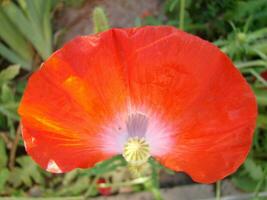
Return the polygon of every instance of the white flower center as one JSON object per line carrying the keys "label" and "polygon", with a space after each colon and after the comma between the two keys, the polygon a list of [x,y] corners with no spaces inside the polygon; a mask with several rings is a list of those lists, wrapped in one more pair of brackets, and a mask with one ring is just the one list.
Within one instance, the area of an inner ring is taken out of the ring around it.
{"label": "white flower center", "polygon": [[132,165],[136,166],[146,162],[150,156],[156,157],[163,155],[167,153],[171,150],[172,146],[172,139],[171,135],[173,131],[169,123],[166,122],[162,116],[154,114],[148,111],[140,109],[136,109],[136,111],[130,110],[127,112],[119,114],[108,124],[104,126],[103,132],[100,134],[100,138],[102,146],[102,150],[108,154],[122,154],[127,162]]}

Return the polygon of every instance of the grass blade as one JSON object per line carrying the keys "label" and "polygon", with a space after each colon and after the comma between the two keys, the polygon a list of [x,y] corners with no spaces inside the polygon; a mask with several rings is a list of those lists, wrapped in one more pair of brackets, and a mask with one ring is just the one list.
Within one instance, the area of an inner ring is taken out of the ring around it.
{"label": "grass blade", "polygon": [[[5,13],[9,18],[15,26],[17,26],[20,31],[33,45],[39,54],[43,59],[43,60],[47,58],[50,54],[51,52],[49,46],[52,44],[47,44],[47,43],[44,38],[41,27],[37,22],[37,21],[34,17],[36,13],[36,11],[33,17],[30,13],[34,11],[29,11],[29,9],[30,9],[34,9],[32,5],[29,7],[27,3],[27,5],[26,9],[25,7],[25,12],[28,17],[26,17],[22,11],[22,9],[12,2],[7,3],[9,4],[5,4],[5,8],[4,11]],[[33,1],[28,1],[29,4],[33,4]],[[16,20],[19,19],[21,20]]]}
{"label": "grass blade", "polygon": [[31,60],[27,60],[22,58],[13,51],[11,50],[1,43],[0,44],[0,55],[1,55],[8,60],[13,63],[17,63],[18,64],[23,68],[27,70],[31,70]]}
{"label": "grass blade", "polygon": [[42,19],[43,29],[44,38],[46,42],[47,46],[47,54],[49,54],[49,56],[52,52],[52,34],[51,17],[51,0],[46,0],[48,1],[42,1],[43,5],[42,4],[43,11],[43,15]]}
{"label": "grass blade", "polygon": [[257,88],[253,88],[253,90],[255,94],[257,99],[258,105],[266,106],[267,104],[267,94],[266,90],[262,90]]}
{"label": "grass blade", "polygon": [[5,13],[3,9],[7,8],[5,7],[0,7],[0,22],[1,26],[0,31],[0,37],[6,44],[10,46],[10,48],[14,51],[21,57],[27,60],[28,60],[32,59],[33,55],[33,52],[29,44],[24,37],[17,28],[12,22],[9,18]]}

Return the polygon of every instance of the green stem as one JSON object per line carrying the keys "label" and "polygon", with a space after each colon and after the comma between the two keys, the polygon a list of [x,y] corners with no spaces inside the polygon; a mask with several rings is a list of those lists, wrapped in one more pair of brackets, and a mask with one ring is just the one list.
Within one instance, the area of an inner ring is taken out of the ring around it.
{"label": "green stem", "polygon": [[149,188],[154,197],[155,200],[163,200],[163,198],[160,192],[159,187],[160,189],[159,180],[159,172],[160,166],[154,161],[156,160],[150,159],[150,165],[152,170],[151,179],[150,177],[151,183],[151,187]]}
{"label": "green stem", "polygon": [[163,200],[162,196],[159,189],[157,188],[153,188],[152,187],[151,192],[153,195],[155,200]]}
{"label": "green stem", "polygon": [[266,62],[262,60],[253,60],[255,61],[250,61],[238,63],[235,63],[236,67],[239,69],[245,68],[248,67],[263,66],[267,66],[267,62]]}
{"label": "green stem", "polygon": [[265,167],[262,178],[258,183],[256,186],[255,190],[254,191],[254,198],[257,199],[259,195],[259,193],[265,180],[267,173],[267,167]]}
{"label": "green stem", "polygon": [[216,200],[220,200],[221,198],[221,181],[217,181],[216,184]]}
{"label": "green stem", "polygon": [[99,179],[100,175],[96,175],[92,181],[91,184],[88,189],[84,196],[86,197],[90,197],[93,187],[95,186],[98,179]]}
{"label": "green stem", "polygon": [[16,153],[20,137],[21,133],[21,125],[20,123],[17,129],[15,138],[13,142],[12,147],[10,151],[9,162],[9,167],[12,171],[14,169],[16,157]]}
{"label": "green stem", "polygon": [[184,23],[185,9],[185,0],[180,0],[180,11],[179,15],[180,13],[179,18],[179,28],[182,30],[184,30]]}
{"label": "green stem", "polygon": [[265,86],[267,86],[267,81],[265,81],[265,79],[260,76],[255,70],[251,69],[250,68],[250,73],[260,82]]}

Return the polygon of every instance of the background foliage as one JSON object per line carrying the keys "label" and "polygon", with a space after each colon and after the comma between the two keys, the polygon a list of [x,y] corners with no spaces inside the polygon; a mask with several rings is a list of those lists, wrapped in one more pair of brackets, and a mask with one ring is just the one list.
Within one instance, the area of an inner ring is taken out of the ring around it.
{"label": "background foliage", "polygon": [[[158,174],[160,170],[167,170],[151,159],[150,163],[151,167],[143,178],[132,178],[127,171],[125,162],[120,156],[96,165],[92,170],[75,170],[65,175],[53,175],[42,170],[26,155],[20,135],[19,118],[16,111],[25,86],[28,75],[38,67],[40,63],[50,55],[56,45],[56,35],[53,29],[53,15],[56,11],[59,4],[67,6],[78,6],[83,1],[59,0],[18,0],[14,1],[2,0],[0,7],[0,118],[0,196],[95,196],[100,194],[105,195],[119,191],[123,188],[129,188],[133,191],[147,190],[152,192],[157,200],[161,198],[158,189]],[[255,199],[260,191],[267,191],[267,25],[267,0],[226,0],[222,1],[204,0],[164,0],[162,13],[156,16],[149,15],[145,17],[136,19],[136,26],[149,24],[154,25],[167,24],[182,28],[186,31],[196,34],[212,42],[231,57],[239,70],[250,84],[256,95],[259,109],[259,115],[252,149],[245,163],[231,178],[234,184],[239,188],[246,191],[255,193]],[[103,31],[109,27],[106,16],[101,8],[96,8],[93,15],[94,27],[94,32]]]}

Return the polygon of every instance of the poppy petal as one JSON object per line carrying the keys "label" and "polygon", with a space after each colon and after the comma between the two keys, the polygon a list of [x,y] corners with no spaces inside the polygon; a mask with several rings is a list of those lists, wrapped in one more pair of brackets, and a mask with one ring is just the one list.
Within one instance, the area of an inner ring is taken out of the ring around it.
{"label": "poppy petal", "polygon": [[[27,152],[31,155],[36,162],[49,171],[53,171],[66,172],[78,167],[83,168],[91,167],[97,162],[101,161],[110,157],[121,151],[122,144],[117,144],[115,139],[121,136],[111,131],[106,133],[105,126],[110,124],[116,114],[120,112],[125,106],[125,100],[127,96],[120,65],[116,55],[116,49],[110,32],[99,37],[90,36],[78,37],[53,54],[42,66],[39,70],[32,75],[29,81],[19,108],[19,112],[22,118],[23,129],[22,130]],[[107,152],[108,145],[113,146],[113,152]],[[111,141],[105,141],[107,137]],[[105,135],[110,132],[111,135]]]}
{"label": "poppy petal", "polygon": [[[257,114],[257,107],[255,97],[249,86],[227,56],[220,51],[217,47],[199,38],[170,27],[148,27],[139,29],[131,38],[131,45],[132,55],[128,57],[129,71],[129,85],[132,102],[137,105],[145,104],[162,118],[164,123],[171,124],[172,131],[165,134],[165,138],[171,138],[171,150],[162,155],[154,155],[163,165],[177,171],[186,171],[196,182],[211,183],[232,173],[239,167],[246,157],[250,148]],[[163,137],[157,143],[162,143]],[[121,38],[121,44],[125,41]]]}
{"label": "poppy petal", "polygon": [[76,167],[89,167],[102,160],[121,152],[127,136],[127,128],[125,122],[131,113],[139,113],[143,116],[148,117],[146,133],[146,139],[151,146],[151,154],[157,158],[163,165],[177,171],[184,171],[190,174],[195,181],[206,183],[211,183],[228,175],[236,170],[244,160],[250,148],[256,116],[256,103],[254,95],[248,85],[227,57],[216,47],[205,41],[171,27],[162,26],[124,29],[114,29],[95,36],[78,37],[51,56],[44,64],[31,78],[26,89],[19,111],[22,117],[23,135],[29,154],[43,167],[55,172],[68,171]]}

